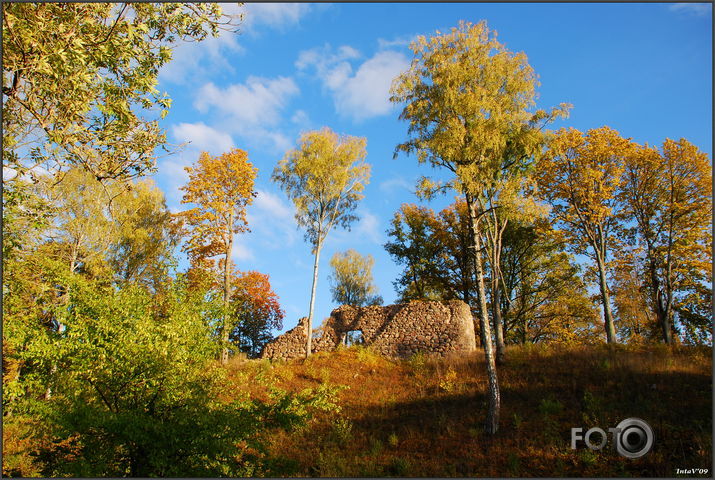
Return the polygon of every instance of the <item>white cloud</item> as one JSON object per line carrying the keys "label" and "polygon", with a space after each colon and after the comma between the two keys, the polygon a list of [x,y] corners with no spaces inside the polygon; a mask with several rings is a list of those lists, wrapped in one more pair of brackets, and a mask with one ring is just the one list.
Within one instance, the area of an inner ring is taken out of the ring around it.
{"label": "white cloud", "polygon": [[272,218],[283,221],[290,220],[293,218],[295,211],[291,204],[287,204],[280,199],[280,197],[265,190],[257,189],[257,196],[253,202],[254,207],[264,214],[268,214]]}
{"label": "white cloud", "polygon": [[187,173],[183,167],[190,165],[192,161],[188,160],[189,153],[185,151],[177,155],[171,156],[161,162],[158,171],[158,177],[163,178],[163,182],[166,187],[165,192],[167,203],[173,213],[186,209],[180,204],[183,194],[179,188],[187,183],[189,178]]}
{"label": "white cloud", "polygon": [[293,115],[291,118],[291,122],[306,127],[310,124],[310,120],[307,113],[303,110],[297,110]]}
{"label": "white cloud", "polygon": [[190,142],[190,146],[197,150],[206,151],[212,154],[218,154],[229,150],[235,146],[230,135],[224,132],[219,131],[206,125],[202,122],[192,124],[188,123],[181,123],[172,127],[173,136],[181,143],[186,142]]}
{"label": "white cloud", "polygon": [[378,45],[380,49],[386,49],[394,47],[403,47],[407,46],[414,41],[417,37],[417,35],[402,35],[389,40],[381,39],[383,38],[378,39]]}
{"label": "white cloud", "polygon": [[226,57],[230,54],[241,54],[245,50],[238,42],[238,37],[235,32],[220,30],[218,38],[210,36],[200,42],[180,42],[173,48],[171,60],[160,70],[159,81],[183,85],[188,85],[200,78],[209,78],[213,72],[222,71],[234,72],[234,69]]}
{"label": "white cloud", "polygon": [[401,53],[388,50],[380,51],[363,63],[354,71],[350,61],[360,57],[360,53],[352,47],[342,46],[334,53],[329,45],[301,52],[295,64],[300,71],[312,67],[325,88],[332,94],[336,110],[341,115],[360,121],[389,113],[393,107],[389,101],[389,89],[394,78],[409,67],[408,59]]}
{"label": "white cloud", "polygon": [[7,167],[3,166],[2,172],[3,182],[12,180],[17,176],[17,172],[16,170],[9,167]]}
{"label": "white cloud", "polygon": [[234,262],[239,262],[244,261],[253,260],[255,257],[252,251],[244,244],[242,239],[234,237],[234,240],[231,258]]}
{"label": "white cloud", "polygon": [[379,189],[386,193],[391,193],[399,189],[404,189],[411,192],[414,190],[414,181],[411,185],[404,177],[398,176],[384,181],[379,184]]}
{"label": "white cloud", "polygon": [[252,205],[247,208],[247,220],[252,232],[248,234],[248,238],[260,239],[263,247],[270,249],[282,249],[294,243],[298,232],[294,218],[295,210],[292,203],[286,202],[279,196],[263,189],[257,188],[257,195]]}
{"label": "white cloud", "polygon": [[712,4],[708,2],[709,3],[677,3],[669,6],[669,10],[675,12],[687,14],[697,16],[707,16],[711,15],[712,9]]}
{"label": "white cloud", "polygon": [[239,135],[259,148],[268,148],[277,153],[283,153],[292,146],[292,141],[276,127],[281,121],[283,111],[291,99],[299,93],[296,83],[289,77],[266,78],[251,76],[243,84],[234,84],[221,88],[210,82],[202,86],[197,92],[194,105],[198,111],[205,114],[209,113],[222,125],[232,133]]}
{"label": "white cloud", "polygon": [[240,125],[246,127],[262,127],[276,124],[280,118],[280,113],[290,98],[299,93],[299,89],[293,80],[287,77],[279,77],[272,79],[250,76],[244,84],[234,84],[222,89],[209,82],[199,89],[194,105],[201,113],[206,113],[210,108],[214,108],[228,115]]}
{"label": "white cloud", "polygon": [[301,51],[295,63],[296,68],[300,70],[304,70],[315,66],[318,77],[323,78],[333,69],[341,65],[348,60],[356,59],[361,57],[360,52],[354,48],[346,45],[339,47],[336,53],[332,53],[332,48],[328,43],[321,47],[317,47],[307,50]]}
{"label": "white cloud", "polygon": [[277,30],[282,30],[288,27],[297,25],[300,21],[311,9],[311,5],[302,3],[277,3],[269,2],[267,3],[246,3],[243,11],[245,15],[243,25],[247,30],[251,30],[260,25],[264,25]]}
{"label": "white cloud", "polygon": [[355,245],[356,242],[363,243],[370,243],[380,245],[383,243],[383,236],[380,227],[381,223],[378,216],[365,209],[359,209],[356,213],[359,218],[357,222],[352,224],[350,230],[337,227],[327,235],[326,244],[335,247],[342,247],[346,245]]}
{"label": "white cloud", "polygon": [[382,235],[379,229],[380,222],[377,216],[365,210],[360,216],[360,221],[355,229],[355,233],[378,245],[382,243]]}
{"label": "white cloud", "polygon": [[409,63],[403,54],[391,51],[378,52],[374,57],[368,60],[360,66],[354,77],[348,79],[340,88],[336,89],[336,106],[339,113],[349,116],[358,121],[389,113],[392,107],[389,101],[389,92],[393,79],[409,68]]}
{"label": "white cloud", "polygon": [[231,55],[243,54],[246,50],[238,41],[240,33],[255,34],[260,27],[282,31],[298,24],[303,17],[315,7],[308,4],[290,3],[248,3],[242,6],[235,4],[222,4],[223,13],[235,16],[242,15],[242,19],[237,26],[219,30],[219,35],[215,37],[209,36],[201,42],[178,42],[173,49],[171,61],[162,68],[159,77],[160,82],[165,82],[186,85],[208,78],[220,71],[235,73],[232,63],[227,59]]}

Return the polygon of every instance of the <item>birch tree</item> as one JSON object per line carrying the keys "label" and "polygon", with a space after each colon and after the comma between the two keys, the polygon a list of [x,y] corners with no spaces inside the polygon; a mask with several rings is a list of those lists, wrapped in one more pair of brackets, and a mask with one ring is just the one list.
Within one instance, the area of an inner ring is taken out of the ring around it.
{"label": "birch tree", "polygon": [[366,155],[366,138],[338,135],[327,127],[317,131],[310,131],[301,136],[298,148],[288,151],[274,170],[272,178],[284,191],[293,202],[296,208],[296,219],[299,226],[305,228],[305,239],[311,244],[314,257],[313,277],[307,326],[306,358],[311,354],[312,325],[320,255],[327,234],[338,226],[349,229],[351,223],[358,218],[353,213],[358,203],[363,197],[362,192],[369,181],[370,167],[364,160]]}
{"label": "birch tree", "polygon": [[336,252],[330,260],[330,264],[332,268],[332,273],[329,279],[331,283],[331,291],[334,301],[340,305],[344,304],[356,306],[377,305],[382,304],[382,298],[378,293],[377,287],[373,282],[372,269],[375,261],[372,255],[363,256],[353,249],[342,252]]}
{"label": "birch tree", "polygon": [[415,153],[420,163],[426,162],[449,173],[450,179],[441,184],[425,178],[421,183],[420,191],[428,196],[451,187],[465,196],[469,212],[480,319],[489,383],[489,409],[486,424],[487,433],[494,434],[498,429],[500,397],[487,308],[483,264],[481,259],[483,224],[488,213],[489,190],[506,175],[515,175],[528,164],[541,147],[543,136],[541,131],[546,121],[566,113],[568,106],[564,105],[550,112],[529,110],[535,105],[537,78],[524,53],[513,53],[496,40],[496,35],[483,21],[477,24],[462,22],[448,33],[438,33],[430,38],[420,36],[411,45],[414,56],[409,70],[400,75],[393,83],[391,101],[405,104],[399,119],[409,121],[408,133],[411,138],[398,146],[396,152]]}

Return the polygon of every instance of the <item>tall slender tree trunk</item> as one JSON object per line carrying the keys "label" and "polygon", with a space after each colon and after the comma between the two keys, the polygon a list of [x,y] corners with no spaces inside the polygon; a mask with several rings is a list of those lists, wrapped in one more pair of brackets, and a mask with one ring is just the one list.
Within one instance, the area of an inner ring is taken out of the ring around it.
{"label": "tall slender tree trunk", "polygon": [[492,310],[495,330],[496,350],[496,361],[497,365],[502,365],[505,358],[505,348],[503,324],[501,312],[500,299],[500,292],[499,283],[497,280],[496,285],[492,285],[493,293],[492,303],[493,301]]}
{"label": "tall slender tree trunk", "polygon": [[657,272],[655,261],[651,256],[650,249],[649,247],[649,257],[648,268],[651,281],[651,293],[655,308],[656,319],[662,333],[662,340],[667,344],[672,343],[672,338],[669,314],[667,307],[668,303],[663,294]]}
{"label": "tall slender tree trunk", "polygon": [[492,231],[487,235],[487,239],[491,244],[489,247],[490,252],[491,274],[491,282],[492,318],[494,325],[496,345],[496,361],[497,365],[503,364],[505,356],[504,332],[501,307],[501,284],[500,280],[501,274],[501,261],[500,257],[501,249],[501,240],[503,231],[506,227],[506,220],[502,228],[494,210],[492,210],[491,215],[492,224],[487,227]]}
{"label": "tall slender tree trunk", "polygon": [[318,237],[318,241],[316,246],[314,264],[313,280],[311,294],[308,319],[306,327],[307,331],[306,354],[306,358],[310,357],[312,345],[312,322],[318,277],[319,259],[322,246],[322,241],[320,237],[320,231]]}
{"label": "tall slender tree trunk", "polygon": [[607,339],[607,343],[616,343],[616,336],[613,317],[610,302],[610,294],[607,286],[605,264],[605,255],[603,255],[601,251],[597,251],[596,257],[599,277],[599,285],[602,301],[604,316],[604,321]]}
{"label": "tall slender tree trunk", "polygon": [[[223,347],[221,357],[221,364],[226,365],[228,361],[229,354],[228,350],[229,332],[230,334],[229,317],[230,285],[230,272],[233,238],[233,232],[229,231],[224,268],[224,283],[223,308],[224,306],[223,320],[222,337]],[[231,214],[229,225],[233,225],[233,214]]]}
{"label": "tall slender tree trunk", "polygon": [[663,341],[667,344],[673,344],[672,327],[672,282],[672,265],[669,258],[666,273],[667,275],[665,289],[665,295],[659,294],[659,307],[661,318],[661,327],[663,335]]}
{"label": "tall slender tree trunk", "polygon": [[498,430],[499,422],[500,396],[494,352],[493,351],[490,325],[488,317],[486,297],[481,256],[481,241],[479,229],[479,219],[477,208],[471,195],[466,194],[466,200],[468,205],[470,217],[470,227],[472,234],[474,247],[473,252],[478,299],[480,310],[480,324],[488,378],[488,412],[486,420],[486,433],[495,434]]}

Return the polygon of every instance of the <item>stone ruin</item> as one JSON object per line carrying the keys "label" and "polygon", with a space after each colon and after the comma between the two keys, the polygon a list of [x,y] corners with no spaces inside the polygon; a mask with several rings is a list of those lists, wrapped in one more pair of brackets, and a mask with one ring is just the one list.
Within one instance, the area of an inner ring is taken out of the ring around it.
{"label": "stone ruin", "polygon": [[[476,349],[475,332],[473,320],[470,309],[467,304],[459,300],[444,301],[413,301],[408,303],[385,306],[356,307],[344,305],[333,310],[312,342],[311,353],[330,351],[334,351],[344,340],[348,332],[360,331],[365,345],[370,347],[374,351],[387,357],[400,358],[408,357],[418,352],[443,356],[458,352],[470,352]],[[307,318],[300,318],[297,326],[267,343],[261,354],[261,358],[278,359],[305,358],[307,337]]]}

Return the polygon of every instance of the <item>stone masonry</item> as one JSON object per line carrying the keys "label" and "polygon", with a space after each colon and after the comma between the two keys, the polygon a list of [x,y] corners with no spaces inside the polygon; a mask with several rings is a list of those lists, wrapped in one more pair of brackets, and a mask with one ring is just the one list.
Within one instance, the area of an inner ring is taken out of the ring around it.
{"label": "stone masonry", "polygon": [[[444,302],[432,301],[414,301],[409,303],[384,306],[355,307],[347,305],[343,305],[332,311],[330,316],[324,323],[321,335],[313,339],[311,352],[333,351],[344,339],[347,332],[361,331],[365,345],[369,346],[376,352],[388,357],[404,358],[418,352],[441,355],[459,352],[469,352],[476,349],[474,324],[470,310],[466,303],[458,300]],[[306,349],[306,318],[301,318],[296,327],[277,337],[264,347],[261,357],[272,359],[287,359],[304,357]]]}

